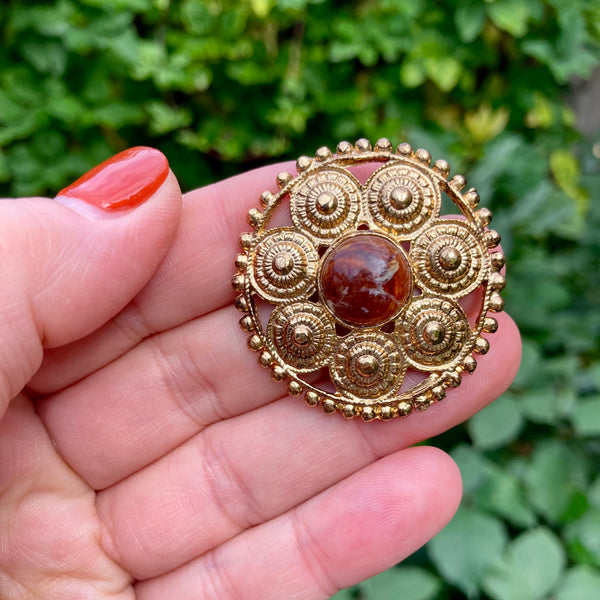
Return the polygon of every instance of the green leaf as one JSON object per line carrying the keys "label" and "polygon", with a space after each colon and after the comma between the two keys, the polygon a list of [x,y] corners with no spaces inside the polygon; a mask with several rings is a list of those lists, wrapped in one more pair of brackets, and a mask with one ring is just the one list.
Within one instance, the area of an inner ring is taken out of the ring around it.
{"label": "green leaf", "polygon": [[478,593],[482,579],[490,565],[502,556],[507,540],[507,536],[504,526],[500,520],[477,510],[462,506],[450,522],[427,546],[431,559],[445,579],[462,590],[470,598],[475,597]]}
{"label": "green leaf", "polygon": [[599,509],[600,509],[600,476],[598,476],[589,487],[587,492],[587,496],[591,505]]}
{"label": "green leaf", "polygon": [[441,582],[439,578],[422,568],[406,566],[399,567],[390,569],[360,584],[361,596],[362,600],[399,600],[433,600],[439,592],[441,587]]}
{"label": "green leaf", "polygon": [[65,69],[67,62],[67,53],[65,47],[57,41],[32,42],[23,45],[21,50],[25,58],[33,65],[35,69],[43,73],[50,73],[54,75],[62,75]]}
{"label": "green leaf", "polygon": [[501,516],[513,525],[524,528],[534,526],[537,521],[535,514],[527,500],[524,488],[516,476],[508,471],[502,466],[493,465],[489,470],[489,475],[476,492],[474,498],[478,507]]}
{"label": "green leaf", "polygon": [[424,66],[420,62],[408,59],[405,59],[401,66],[399,74],[400,80],[403,85],[408,88],[415,88],[423,84],[427,76]]}
{"label": "green leaf", "polygon": [[557,440],[547,440],[537,445],[529,463],[526,475],[525,484],[531,504],[537,509],[539,513],[551,522],[558,522],[564,517],[570,506],[574,496],[584,491],[586,482],[585,463],[582,457],[576,454],[567,443]]}
{"label": "green leaf", "polygon": [[600,567],[600,510],[595,508],[591,508],[579,519],[568,526],[565,533],[570,553],[576,561],[590,564],[595,566]]}
{"label": "green leaf", "polygon": [[513,383],[514,388],[527,387],[533,383],[537,383],[539,379],[542,361],[541,360],[539,345],[528,339],[524,339],[522,343],[522,357],[518,372]]}
{"label": "green leaf", "polygon": [[584,565],[571,568],[566,574],[560,587],[556,595],[556,600],[595,600],[598,596],[600,589],[600,571]]}
{"label": "green leaf", "polygon": [[463,71],[462,65],[457,59],[452,56],[442,56],[438,57],[425,58],[425,70],[430,78],[442,91],[446,92],[451,90],[456,86]]}
{"label": "green leaf", "polygon": [[572,421],[576,432],[583,437],[587,437],[600,435],[600,397],[590,399],[580,400],[575,407],[572,417]]}
{"label": "green leaf", "polygon": [[518,436],[523,426],[524,421],[515,401],[509,394],[503,396],[475,415],[468,421],[468,429],[474,443],[479,447],[485,449],[497,448],[515,440]]}
{"label": "green leaf", "polygon": [[551,387],[543,387],[530,389],[523,395],[518,397],[519,407],[522,413],[531,421],[536,423],[553,424],[570,413],[576,402],[574,390],[569,388],[562,390],[558,390]]}
{"label": "green leaf", "polygon": [[516,37],[523,37],[527,31],[527,25],[530,18],[532,8],[536,3],[532,0],[496,0],[487,4],[488,14],[490,18],[498,28],[508,32]]}
{"label": "green leaf", "polygon": [[494,600],[538,600],[552,591],[559,580],[565,565],[565,553],[559,539],[548,529],[543,526],[523,534],[516,538],[508,545],[505,555],[492,566],[483,581],[483,587],[487,594]]}
{"label": "green leaf", "polygon": [[485,5],[482,3],[477,3],[462,1],[459,2],[454,15],[455,25],[462,41],[469,43],[473,41],[480,34],[486,19]]}
{"label": "green leaf", "polygon": [[481,454],[481,452],[470,445],[465,444],[461,444],[452,450],[451,456],[458,466],[461,473],[463,484],[463,492],[465,495],[474,493],[489,476],[489,472],[492,467],[492,463]]}

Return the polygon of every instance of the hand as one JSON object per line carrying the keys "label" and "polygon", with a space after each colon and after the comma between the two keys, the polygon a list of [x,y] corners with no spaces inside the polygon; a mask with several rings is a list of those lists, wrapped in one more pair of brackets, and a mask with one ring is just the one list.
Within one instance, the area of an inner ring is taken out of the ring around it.
{"label": "hand", "polygon": [[424,412],[383,424],[348,421],[306,407],[301,400],[284,396],[285,386],[273,382],[248,351],[232,305],[232,262],[245,215],[282,166],[264,168],[187,194],[182,203],[177,183],[157,151],[148,151],[140,157],[118,160],[55,199],[4,200],[0,205],[0,246],[2,250],[0,353],[0,413],[6,411],[0,423],[0,594],[3,599],[117,600],[325,598],[398,562],[431,538],[451,518],[460,500],[461,484],[457,467],[447,455],[435,448],[410,446],[461,422],[505,391],[516,371],[521,353],[518,332],[510,318],[501,312],[489,354],[479,358],[477,371],[443,401]]}

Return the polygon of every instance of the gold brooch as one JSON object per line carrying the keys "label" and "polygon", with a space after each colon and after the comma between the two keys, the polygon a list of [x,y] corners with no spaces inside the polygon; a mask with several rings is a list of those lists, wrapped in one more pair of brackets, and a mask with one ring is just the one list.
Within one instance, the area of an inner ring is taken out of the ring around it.
{"label": "gold brooch", "polygon": [[[264,192],[260,199],[263,210],[250,209],[247,220],[255,231],[241,234],[233,287],[238,293],[235,305],[243,314],[239,325],[249,334],[248,345],[276,381],[288,381],[289,395],[304,394],[306,403],[350,418],[358,416],[367,421],[408,415],[413,409],[422,410],[445,397],[446,389],[459,386],[463,372],[473,373],[477,365],[474,354],[486,354],[490,343],[481,333],[495,333],[498,322],[487,313],[503,311],[503,254],[495,249],[501,240],[497,232],[487,228],[492,216],[487,208],[476,209],[480,199],[474,187],[462,194],[466,179],[459,174],[447,180],[451,168],[444,159],[432,163],[428,151],[400,143],[395,152],[389,140],[380,138],[373,149],[369,141],[361,138],[355,145],[341,141],[335,154],[325,147],[318,150],[314,159],[303,155],[297,161],[297,177],[281,172],[277,178],[279,193]],[[360,164],[382,163],[362,182]],[[467,298],[478,307],[468,315],[463,307]],[[442,207],[451,213],[441,217]]]}

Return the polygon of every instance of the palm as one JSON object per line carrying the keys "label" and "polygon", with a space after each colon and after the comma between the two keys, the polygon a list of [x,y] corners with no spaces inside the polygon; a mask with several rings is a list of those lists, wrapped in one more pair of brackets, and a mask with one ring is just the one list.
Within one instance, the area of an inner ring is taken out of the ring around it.
{"label": "palm", "polygon": [[401,560],[434,534],[451,517],[460,496],[460,480],[453,463],[440,451],[411,445],[457,424],[497,396],[509,384],[518,363],[518,332],[505,314],[489,354],[481,359],[476,376],[468,377],[447,401],[409,419],[386,423],[347,422],[309,409],[296,399],[281,398],[284,387],[272,382],[248,351],[231,307],[231,259],[236,253],[238,230],[246,212],[277,171],[273,167],[188,194],[184,202],[184,216],[172,247],[151,281],[128,306],[96,332],[79,341],[47,352],[41,368],[28,387],[29,397],[17,397],[0,423],[0,457],[0,490],[0,516],[5,534],[0,540],[0,565],[5,565],[6,598],[221,598],[324,598]]}

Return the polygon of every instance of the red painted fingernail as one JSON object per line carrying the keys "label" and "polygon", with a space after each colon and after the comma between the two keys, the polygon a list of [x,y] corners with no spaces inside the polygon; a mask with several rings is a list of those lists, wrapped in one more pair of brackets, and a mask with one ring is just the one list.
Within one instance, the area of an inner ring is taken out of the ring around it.
{"label": "red painted fingernail", "polygon": [[91,170],[60,192],[58,196],[78,199],[107,211],[116,211],[135,207],[143,203],[155,193],[165,180],[169,171],[169,166],[166,157],[159,151],[153,148],[145,147],[135,147],[124,151],[112,157]]}

